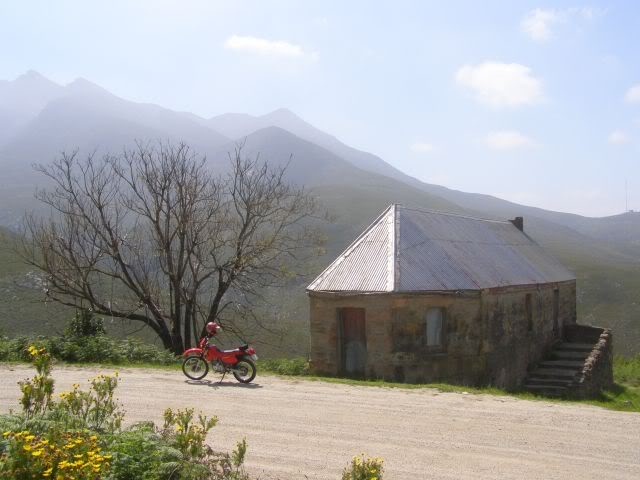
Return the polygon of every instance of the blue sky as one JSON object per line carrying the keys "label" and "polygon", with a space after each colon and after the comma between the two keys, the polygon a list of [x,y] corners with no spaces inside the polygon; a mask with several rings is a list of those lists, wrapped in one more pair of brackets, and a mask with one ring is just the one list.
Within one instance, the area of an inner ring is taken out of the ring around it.
{"label": "blue sky", "polygon": [[22,1],[0,3],[0,79],[12,79],[32,68],[62,84],[82,76],[127,99],[154,103],[207,116],[231,111],[261,114],[285,106],[311,123],[358,148],[372,152],[419,179],[466,191],[488,193],[529,205],[596,216],[621,213],[625,206],[625,179],[629,186],[629,208],[640,209],[640,6],[637,2],[545,3],[534,2],[320,1],[43,1]]}

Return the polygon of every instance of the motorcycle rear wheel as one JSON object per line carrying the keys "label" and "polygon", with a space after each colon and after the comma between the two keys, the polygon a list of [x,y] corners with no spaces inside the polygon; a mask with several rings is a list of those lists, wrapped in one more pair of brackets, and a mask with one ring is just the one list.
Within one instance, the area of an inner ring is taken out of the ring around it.
{"label": "motorcycle rear wheel", "polygon": [[201,380],[207,375],[209,368],[208,362],[201,357],[193,355],[188,357],[183,361],[182,368],[183,372],[189,379],[196,380]]}
{"label": "motorcycle rear wheel", "polygon": [[232,371],[234,376],[236,380],[242,383],[247,384],[254,380],[257,374],[257,370],[254,362],[250,359],[245,357],[240,359],[233,367]]}

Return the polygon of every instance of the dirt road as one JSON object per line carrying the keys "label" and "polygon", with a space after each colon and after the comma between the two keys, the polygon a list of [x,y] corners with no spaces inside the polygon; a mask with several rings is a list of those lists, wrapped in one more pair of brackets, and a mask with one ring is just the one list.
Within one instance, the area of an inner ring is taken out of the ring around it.
{"label": "dirt road", "polygon": [[[249,443],[248,470],[264,479],[337,479],[352,455],[362,452],[383,457],[388,479],[599,479],[640,479],[640,414],[612,412],[595,407],[527,401],[504,397],[439,392],[430,389],[410,390],[352,386],[302,380],[291,380],[259,375],[256,384],[244,387],[236,382],[189,384],[179,371],[122,369],[118,396],[127,411],[127,421],[159,420],[165,407],[194,407],[219,418],[219,426],[214,429],[210,442],[217,448],[228,450],[243,436]],[[25,366],[1,366],[0,412],[16,407],[19,393],[16,383],[33,372]],[[97,373],[111,370],[64,367],[55,370],[57,392],[65,391],[75,382],[82,383]]]}

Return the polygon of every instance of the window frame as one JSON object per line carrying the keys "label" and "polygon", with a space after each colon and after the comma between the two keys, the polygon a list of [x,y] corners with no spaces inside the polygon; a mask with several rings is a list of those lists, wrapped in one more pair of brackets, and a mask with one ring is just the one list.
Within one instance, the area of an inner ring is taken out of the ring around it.
{"label": "window frame", "polygon": [[534,333],[533,308],[533,297],[532,293],[525,293],[525,318],[527,326],[527,333]]}
{"label": "window frame", "polygon": [[[447,318],[447,310],[445,307],[437,306],[427,307],[424,313],[424,347],[428,353],[441,353],[446,352],[447,338],[446,332]],[[429,334],[428,336],[429,322],[428,315],[431,310],[437,310],[441,312],[440,319],[440,343],[436,345],[429,345]]]}

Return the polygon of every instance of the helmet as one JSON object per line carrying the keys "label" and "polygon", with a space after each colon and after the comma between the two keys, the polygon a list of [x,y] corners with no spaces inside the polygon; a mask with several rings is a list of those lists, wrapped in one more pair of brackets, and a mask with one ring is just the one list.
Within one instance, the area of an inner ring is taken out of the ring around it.
{"label": "helmet", "polygon": [[208,322],[206,325],[206,330],[209,335],[215,335],[222,328],[218,323],[214,322]]}

